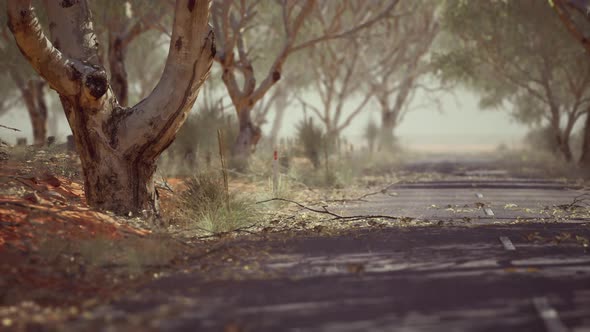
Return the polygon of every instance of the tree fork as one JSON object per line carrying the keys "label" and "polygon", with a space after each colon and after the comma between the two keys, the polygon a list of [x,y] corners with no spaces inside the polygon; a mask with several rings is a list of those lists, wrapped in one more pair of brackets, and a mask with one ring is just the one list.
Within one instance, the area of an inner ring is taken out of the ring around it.
{"label": "tree fork", "polygon": [[[138,104],[129,108],[121,107],[112,89],[105,70],[98,63],[98,48],[90,20],[90,13],[85,0],[69,3],[50,1],[45,2],[54,42],[49,41],[40,25],[29,0],[8,0],[9,27],[21,51],[35,69],[58,93],[71,128],[82,164],[87,201],[91,206],[120,214],[159,213],[158,196],[153,180],[157,158],[171,144],[195,102],[201,86],[208,77],[215,52],[214,34],[208,24],[210,0],[176,0],[170,49],[162,77],[152,93]],[[178,39],[183,41],[179,47]]]}

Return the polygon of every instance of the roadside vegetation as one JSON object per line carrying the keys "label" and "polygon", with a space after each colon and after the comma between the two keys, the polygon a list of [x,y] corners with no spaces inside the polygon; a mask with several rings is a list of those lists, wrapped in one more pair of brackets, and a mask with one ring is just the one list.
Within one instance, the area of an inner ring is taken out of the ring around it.
{"label": "roadside vegetation", "polygon": [[[182,270],[198,262],[205,278],[213,262],[235,262],[241,251],[231,246],[243,237],[328,236],[362,228],[441,226],[446,221],[418,220],[403,216],[375,215],[345,215],[341,208],[380,195],[397,197],[392,185],[401,182],[451,179],[484,170],[501,177],[548,178],[585,187],[590,173],[590,66],[583,46],[562,10],[579,12],[560,1],[444,1],[258,1],[175,1],[76,1],[65,7],[50,1],[32,12],[26,0],[0,0],[0,117],[15,112],[30,119],[32,141],[28,144],[21,130],[0,123],[0,134],[12,143],[0,142],[0,329],[18,324],[9,316],[35,306],[56,306],[62,321],[172,271]],[[407,149],[398,133],[408,114],[420,108],[443,110],[442,100],[464,89],[479,97],[481,110],[494,109],[529,129],[522,143],[472,155],[485,161],[476,165],[461,165],[463,155],[423,153]],[[74,134],[66,142],[58,137],[60,125]],[[353,138],[345,132],[362,120],[360,132]],[[79,45],[87,32],[96,35],[87,45]],[[577,27],[589,22],[586,17],[573,16]],[[57,33],[72,34],[58,43]],[[94,31],[80,31],[82,25]]]}

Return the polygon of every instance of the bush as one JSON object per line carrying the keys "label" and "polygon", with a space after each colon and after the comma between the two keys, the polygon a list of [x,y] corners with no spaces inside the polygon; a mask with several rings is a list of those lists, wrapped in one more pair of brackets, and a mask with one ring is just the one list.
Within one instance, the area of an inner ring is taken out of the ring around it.
{"label": "bush", "polygon": [[297,136],[298,140],[303,149],[303,153],[306,158],[310,160],[310,161],[316,169],[320,167],[320,156],[327,143],[326,136],[323,132],[322,128],[318,125],[314,124],[312,117],[308,119],[304,119],[296,126]]}
{"label": "bush", "polygon": [[220,106],[208,106],[196,113],[190,115],[185,123],[180,129],[174,142],[168,149],[160,162],[160,166],[166,170],[167,175],[177,175],[184,176],[193,174],[203,161],[208,167],[211,159],[218,159],[218,141],[217,130],[222,128],[224,143],[224,153],[227,159],[230,155],[230,149],[238,134],[238,126],[236,117],[232,114],[226,114]]}
{"label": "bush", "polygon": [[[524,139],[525,144],[530,148],[534,150],[538,150],[540,152],[547,152],[562,159],[563,157],[557,144],[552,128],[548,127],[541,127],[530,130],[527,134]],[[583,137],[583,131],[572,134],[570,138],[570,147],[575,159],[581,150]]]}
{"label": "bush", "polygon": [[231,193],[226,203],[223,180],[219,175],[208,173],[202,173],[188,180],[186,184],[187,188],[181,195],[181,204],[186,214],[187,224],[194,226],[200,230],[213,234],[229,232],[239,228],[253,224],[257,221],[259,216],[253,201]]}

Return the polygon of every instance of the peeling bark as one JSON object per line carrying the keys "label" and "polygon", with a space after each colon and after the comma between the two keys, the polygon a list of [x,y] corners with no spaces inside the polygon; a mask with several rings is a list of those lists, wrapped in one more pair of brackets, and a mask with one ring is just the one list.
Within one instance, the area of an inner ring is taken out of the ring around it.
{"label": "peeling bark", "polygon": [[[49,22],[55,22],[51,29],[52,37],[59,36],[59,49],[46,37],[31,6],[31,0],[8,0],[9,26],[21,51],[35,69],[58,93],[72,131],[84,173],[85,191],[89,205],[120,214],[159,214],[158,195],[153,182],[157,158],[171,144],[197,98],[200,87],[208,77],[215,52],[214,37],[208,23],[210,0],[176,0],[172,40],[182,37],[184,41],[182,47],[177,49],[172,41],[170,51],[162,77],[153,92],[139,104],[129,108],[122,107],[117,100],[105,70],[99,63],[98,48],[90,20],[90,13],[85,0],[74,1],[62,7],[60,1],[45,1]],[[186,10],[188,5],[193,10]]]}

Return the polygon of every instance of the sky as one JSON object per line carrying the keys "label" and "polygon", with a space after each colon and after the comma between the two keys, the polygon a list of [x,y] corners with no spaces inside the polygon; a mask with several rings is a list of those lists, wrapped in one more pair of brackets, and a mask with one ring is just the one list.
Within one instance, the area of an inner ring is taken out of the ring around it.
{"label": "sky", "polygon": [[[447,94],[440,97],[441,105],[440,109],[433,104],[429,107],[417,108],[427,102],[424,96],[417,95],[412,104],[412,108],[398,128],[397,134],[402,145],[411,150],[415,150],[435,152],[462,152],[491,151],[501,144],[505,144],[509,147],[517,147],[528,130],[526,126],[519,124],[512,120],[506,110],[481,110],[478,105],[478,97],[469,91],[457,90],[453,95]],[[16,109],[0,118],[0,124],[21,129],[22,133],[15,135],[11,132],[0,128],[0,138],[14,144],[17,137],[28,137],[29,142],[33,141],[27,112],[23,109]],[[378,123],[379,119],[378,109],[372,105],[368,105],[366,111],[360,114],[343,133],[349,141],[363,141],[363,131],[368,122],[372,119]],[[293,136],[295,132],[295,124],[304,116],[298,105],[292,105],[288,110],[284,119],[281,136]],[[69,131],[63,112],[59,110],[59,137],[63,140]],[[319,106],[319,101],[315,95],[304,96],[309,102]],[[266,125],[262,130],[270,132],[270,125]],[[272,115],[267,123],[272,124]],[[57,103],[51,106],[61,108]]]}
{"label": "sky", "polygon": [[[434,152],[470,152],[495,150],[501,144],[505,144],[509,147],[518,147],[529,128],[514,121],[506,110],[480,110],[478,103],[478,97],[469,91],[456,90],[453,95],[447,94],[440,97],[441,102],[440,108],[433,104],[425,96],[417,95],[410,107],[410,111],[399,126],[396,135],[400,140],[401,144],[409,149]],[[350,140],[363,140],[364,128],[371,119],[379,123],[379,110],[374,106],[369,105],[367,111],[360,114],[343,133]],[[283,125],[283,135],[294,135],[295,125],[302,117],[302,112],[295,106],[289,109]],[[307,100],[319,106],[318,99],[308,95]],[[354,99],[350,108],[354,108],[356,104]],[[419,107],[429,103],[430,107]],[[271,130],[269,126],[262,129]],[[273,123],[271,118],[267,123]]]}

